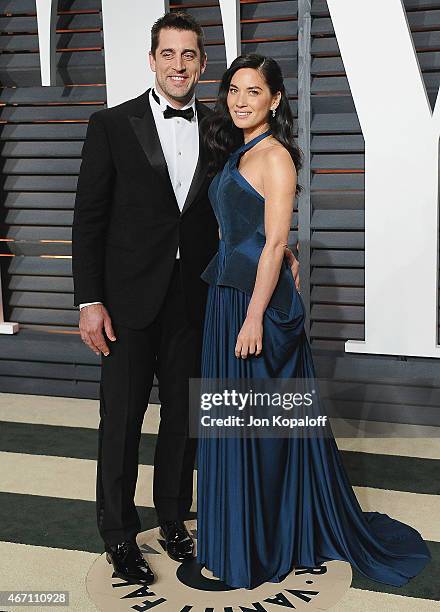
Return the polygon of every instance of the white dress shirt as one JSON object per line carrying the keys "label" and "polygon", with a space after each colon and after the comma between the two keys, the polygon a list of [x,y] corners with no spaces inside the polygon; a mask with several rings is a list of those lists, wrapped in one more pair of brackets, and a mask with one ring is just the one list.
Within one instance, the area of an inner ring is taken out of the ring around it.
{"label": "white dress shirt", "polygon": [[[195,115],[191,121],[177,117],[165,119],[163,113],[169,103],[159,92],[155,92],[160,103],[154,99],[151,89],[149,96],[150,105],[164,156],[166,161],[171,182],[179,208],[182,211],[190,188],[197,164],[199,155],[199,136],[198,121],[194,96],[182,110],[192,107]],[[80,308],[93,304],[98,304],[103,302],[80,303]],[[177,248],[176,258],[180,257],[179,248]]]}

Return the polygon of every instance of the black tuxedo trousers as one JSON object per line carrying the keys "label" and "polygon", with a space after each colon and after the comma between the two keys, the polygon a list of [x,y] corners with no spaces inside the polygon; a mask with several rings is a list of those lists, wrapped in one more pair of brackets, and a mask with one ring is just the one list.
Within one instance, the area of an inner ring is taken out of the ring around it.
{"label": "black tuxedo trousers", "polygon": [[[160,423],[154,458],[153,499],[159,520],[187,519],[192,501],[194,463],[197,440],[188,437],[188,379],[200,376],[200,363],[202,330],[188,319],[183,296],[180,263],[177,259],[163,304],[155,320],[142,330],[115,325],[116,342],[109,342],[110,354],[101,358],[102,362],[98,466],[97,475],[97,511],[99,531],[106,544],[114,544],[134,537],[142,528],[134,503],[134,496],[138,474],[139,448],[142,424],[155,373],[159,381]],[[138,486],[143,490],[150,485],[140,479]]]}

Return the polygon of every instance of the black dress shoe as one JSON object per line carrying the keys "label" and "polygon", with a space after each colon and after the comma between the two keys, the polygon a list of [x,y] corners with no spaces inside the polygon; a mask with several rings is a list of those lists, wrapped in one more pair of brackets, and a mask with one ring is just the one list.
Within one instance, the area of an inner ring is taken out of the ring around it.
{"label": "black dress shoe", "polygon": [[194,542],[186,528],[184,522],[179,520],[172,521],[165,521],[160,524],[160,535],[164,538],[166,546],[166,551],[169,557],[176,561],[182,562],[183,561],[194,558]]}
{"label": "black dress shoe", "polygon": [[114,571],[114,575],[129,582],[145,584],[150,584],[154,582],[155,577],[152,571],[142,554],[136,543],[132,541],[125,541],[115,545],[106,546],[106,558],[109,564],[113,564]]}

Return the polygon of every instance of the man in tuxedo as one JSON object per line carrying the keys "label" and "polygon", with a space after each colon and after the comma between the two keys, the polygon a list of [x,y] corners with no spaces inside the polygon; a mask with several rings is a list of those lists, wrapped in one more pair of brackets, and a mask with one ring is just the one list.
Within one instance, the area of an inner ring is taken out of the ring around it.
{"label": "man in tuxedo", "polygon": [[109,563],[113,564],[116,575],[127,580],[150,584],[156,578],[135,543],[141,527],[134,500],[138,469],[138,451],[142,424],[155,373],[158,379],[161,416],[154,459],[153,499],[168,555],[179,562],[194,556],[194,543],[184,524],[191,506],[196,441],[188,437],[188,379],[200,376],[201,337],[207,287],[200,275],[216,251],[218,241],[217,224],[207,196],[208,178],[199,133],[200,121],[211,111],[194,97],[195,88],[206,67],[202,30],[192,17],[184,13],[169,13],[157,21],[152,30],[150,65],[155,74],[155,86],[140,96],[116,107],[99,111],[91,116],[83,151],[73,222],[72,252],[75,305],[80,305],[80,329],[82,339],[101,359],[99,448],[97,474],[97,520]]}

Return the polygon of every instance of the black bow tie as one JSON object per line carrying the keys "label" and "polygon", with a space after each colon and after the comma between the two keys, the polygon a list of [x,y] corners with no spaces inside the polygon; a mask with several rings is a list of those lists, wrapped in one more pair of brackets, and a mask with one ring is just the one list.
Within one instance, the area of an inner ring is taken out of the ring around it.
{"label": "black bow tie", "polygon": [[194,111],[192,107],[183,110],[181,109],[177,109],[167,106],[163,113],[165,120],[174,117],[180,117],[189,121],[193,120],[194,115]]}

